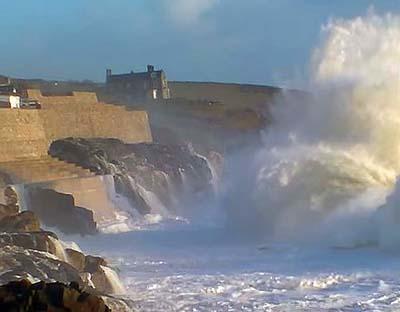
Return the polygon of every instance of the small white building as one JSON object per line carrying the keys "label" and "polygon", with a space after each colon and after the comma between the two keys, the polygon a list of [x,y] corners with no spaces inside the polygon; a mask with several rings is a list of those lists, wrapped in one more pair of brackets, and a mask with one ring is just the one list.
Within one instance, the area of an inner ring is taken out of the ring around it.
{"label": "small white building", "polygon": [[21,108],[21,98],[19,95],[13,94],[0,94],[0,107],[10,108],[17,109]]}

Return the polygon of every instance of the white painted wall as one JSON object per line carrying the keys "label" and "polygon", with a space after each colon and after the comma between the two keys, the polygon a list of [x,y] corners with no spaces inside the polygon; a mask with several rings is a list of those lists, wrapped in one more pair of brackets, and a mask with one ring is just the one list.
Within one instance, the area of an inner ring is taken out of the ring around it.
{"label": "white painted wall", "polygon": [[12,109],[13,108],[20,108],[21,106],[21,98],[19,96],[15,96],[11,95],[10,97],[9,95],[9,101]]}
{"label": "white painted wall", "polygon": [[19,96],[9,95],[0,95],[0,101],[3,102],[9,103],[11,108],[20,108],[21,106],[21,99]]}

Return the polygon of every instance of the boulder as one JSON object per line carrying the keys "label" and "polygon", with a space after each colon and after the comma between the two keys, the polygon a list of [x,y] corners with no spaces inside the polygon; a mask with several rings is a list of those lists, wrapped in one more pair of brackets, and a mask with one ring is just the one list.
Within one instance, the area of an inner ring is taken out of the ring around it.
{"label": "boulder", "polygon": [[102,298],[107,306],[111,309],[112,312],[131,312],[134,310],[130,307],[134,306],[134,303],[124,299],[112,297],[113,296],[102,296]]}
{"label": "boulder", "polygon": [[4,191],[4,194],[6,205],[18,205],[18,196],[16,192],[12,187],[8,186],[7,186]]}
{"label": "boulder", "polygon": [[0,247],[9,246],[15,246],[22,247],[26,249],[32,249],[36,250],[50,253],[54,255],[58,256],[58,247],[55,242],[59,242],[57,237],[54,233],[50,232],[40,231],[42,232],[12,233],[0,233]]}
{"label": "boulder", "polygon": [[12,215],[4,217],[0,221],[0,232],[35,232],[40,231],[40,223],[38,218],[33,212],[29,211],[25,211],[16,215]]}
{"label": "boulder", "polygon": [[112,269],[106,266],[100,266],[98,270],[91,274],[91,280],[96,290],[102,293],[111,294],[116,294],[120,295],[125,293],[125,289],[120,280],[116,272]]}
{"label": "boulder", "polygon": [[88,255],[90,256],[86,256],[85,267],[84,271],[90,274],[90,280],[96,290],[103,293],[114,294],[121,294],[125,292],[125,290],[119,279],[118,275],[113,269],[109,267],[105,259]]}
{"label": "boulder", "polygon": [[85,255],[82,253],[76,250],[67,248],[65,251],[67,256],[68,263],[70,264],[76,269],[80,272],[84,272],[86,263]]}
{"label": "boulder", "polygon": [[0,204],[0,219],[4,218],[4,217],[17,215],[19,212],[19,206],[17,205],[8,205]]}
{"label": "boulder", "polygon": [[18,198],[17,194],[13,188],[9,186],[7,186],[4,190],[4,196],[5,204],[0,204],[0,219],[1,219],[8,216],[13,216],[19,213],[20,209],[18,203]]}
{"label": "boulder", "polygon": [[68,285],[57,282],[50,283],[40,282],[33,284],[29,280],[13,281],[3,286],[0,286],[0,311],[10,311],[29,312],[33,311],[76,312],[84,311],[87,312],[106,312],[111,311],[106,305],[104,301],[101,297],[82,291],[77,283],[71,283]]}
{"label": "boulder", "polygon": [[80,286],[85,286],[78,272],[74,267],[55,256],[49,253],[24,248],[16,246],[6,246],[1,248],[0,249],[0,283],[4,283],[23,278],[34,280],[53,281],[55,280],[66,283],[73,282],[78,282]]}
{"label": "boulder", "polygon": [[84,271],[90,273],[94,273],[98,271],[99,271],[101,266],[106,266],[108,265],[105,259],[95,256],[87,255],[85,258],[85,264]]}

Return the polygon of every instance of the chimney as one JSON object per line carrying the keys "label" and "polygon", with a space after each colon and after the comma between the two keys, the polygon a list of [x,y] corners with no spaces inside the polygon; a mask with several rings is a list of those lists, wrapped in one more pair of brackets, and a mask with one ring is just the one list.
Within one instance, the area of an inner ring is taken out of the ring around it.
{"label": "chimney", "polygon": [[106,69],[106,84],[109,80],[109,76],[110,78],[112,74],[112,70],[110,69]]}
{"label": "chimney", "polygon": [[147,65],[147,72],[152,73],[150,72],[154,72],[154,66],[152,65]]}

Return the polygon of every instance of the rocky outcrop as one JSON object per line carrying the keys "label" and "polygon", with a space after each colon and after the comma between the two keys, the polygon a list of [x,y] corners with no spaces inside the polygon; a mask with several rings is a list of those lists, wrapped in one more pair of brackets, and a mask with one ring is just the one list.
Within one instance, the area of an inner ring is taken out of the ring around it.
{"label": "rocky outcrop", "polygon": [[54,233],[50,232],[40,231],[42,232],[18,233],[0,233],[0,248],[7,246],[13,246],[45,252],[51,254],[64,261],[66,261],[65,253],[61,244],[57,237]]}
{"label": "rocky outcrop", "polygon": [[8,311],[31,312],[31,311],[78,312],[82,311],[89,312],[106,312],[111,311],[102,298],[89,293],[82,290],[77,283],[70,283],[69,285],[57,282],[52,283],[38,282],[34,284],[27,280],[12,282],[0,287],[0,311]]}
{"label": "rocky outcrop", "polygon": [[19,212],[19,207],[16,205],[14,205],[0,204],[0,219],[5,217],[8,216],[13,216],[18,214]]}
{"label": "rocky outcrop", "polygon": [[102,296],[102,298],[106,304],[111,310],[113,312],[131,312],[135,311],[131,307],[135,305],[136,304],[132,301],[127,299],[121,300],[120,298],[116,299],[115,297],[109,296]]}
{"label": "rocky outcrop", "polygon": [[94,288],[98,291],[102,293],[116,293],[120,294],[124,292],[124,288],[117,278],[116,274],[109,266],[106,260],[100,257],[93,256],[89,255],[86,256],[82,253],[78,251],[70,249],[66,249],[66,253],[68,261],[80,274],[83,280],[89,285]]}
{"label": "rocky outcrop", "polygon": [[31,280],[31,281],[42,280],[50,282],[53,281],[58,281],[68,283],[73,281],[78,282],[81,286],[85,286],[85,285],[78,271],[74,269],[71,265],[61,260],[52,254],[27,248],[10,245],[0,248],[0,276],[0,282],[5,283],[23,278]]}
{"label": "rocky outcrop", "polygon": [[40,223],[38,218],[33,212],[29,211],[25,211],[16,215],[12,215],[3,217],[0,221],[0,231],[9,232],[33,232],[40,231]]}
{"label": "rocky outcrop", "polygon": [[124,144],[121,140],[111,139],[89,139],[69,138],[53,142],[49,151],[52,156],[77,164],[98,174],[112,174],[114,178],[116,191],[129,199],[131,206],[144,215],[155,211],[150,201],[154,201],[154,194],[158,203],[172,211],[176,208],[177,201],[180,205],[185,205],[184,198],[193,198],[196,194],[211,191],[213,178],[207,159],[196,154],[189,146],[167,145],[145,143],[139,144]]}
{"label": "rocky outcrop", "polygon": [[4,190],[4,196],[5,204],[0,204],[0,219],[1,219],[8,216],[13,216],[18,214],[20,210],[20,208],[18,204],[18,198],[17,194],[13,188],[9,186],[6,186]]}
{"label": "rocky outcrop", "polygon": [[93,274],[94,273],[98,271],[100,266],[106,266],[108,265],[104,258],[99,257],[91,256],[90,255],[85,257],[84,269],[85,271]]}
{"label": "rocky outcrop", "polygon": [[80,272],[84,272],[85,270],[86,258],[84,254],[78,251],[73,249],[68,248],[65,250],[68,261],[74,268]]}
{"label": "rocky outcrop", "polygon": [[34,281],[39,280],[50,282],[58,281],[65,283],[75,282],[89,291],[107,294],[119,293],[122,288],[118,289],[114,286],[120,284],[118,277],[103,258],[85,255],[78,251],[70,249],[65,250],[62,243],[54,233],[41,230],[39,221],[34,212],[26,211],[19,214],[17,200],[14,191],[10,187],[5,193],[6,204],[2,205],[0,220],[0,284],[23,278]]}
{"label": "rocky outcrop", "polygon": [[34,187],[27,190],[26,199],[29,204],[29,209],[35,213],[46,226],[58,228],[61,232],[68,234],[75,234],[88,235],[97,233],[96,224],[91,210],[76,206],[72,195],[60,193],[50,189],[45,189],[38,187]]}
{"label": "rocky outcrop", "polygon": [[0,204],[0,232],[35,232],[40,231],[40,222],[36,215],[32,212],[28,211],[20,212],[17,194],[13,188],[9,186],[5,188],[4,193],[5,204]]}

